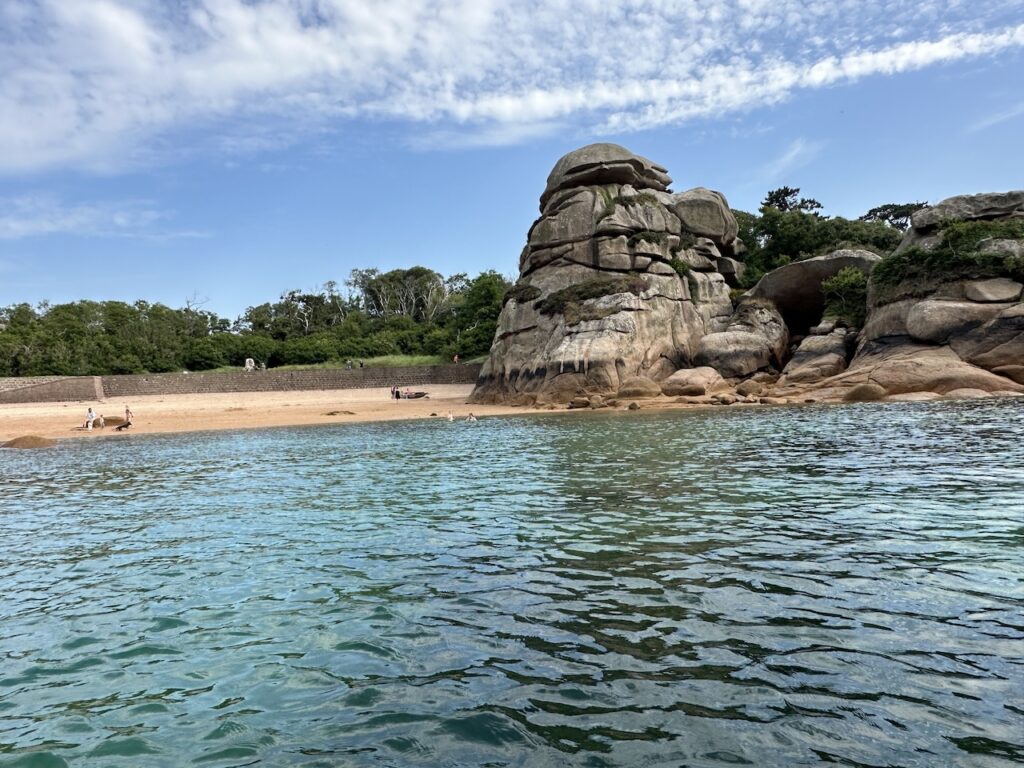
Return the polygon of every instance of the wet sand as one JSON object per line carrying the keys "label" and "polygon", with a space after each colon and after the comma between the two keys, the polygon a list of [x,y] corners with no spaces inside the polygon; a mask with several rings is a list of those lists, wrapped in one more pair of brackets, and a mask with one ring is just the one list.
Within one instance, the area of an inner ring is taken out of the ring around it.
{"label": "wet sand", "polygon": [[[492,405],[466,404],[473,385],[429,385],[429,398],[393,401],[388,388],[347,390],[167,395],[145,396],[126,399],[114,398],[99,402],[72,402],[21,404],[0,404],[0,443],[23,435],[35,435],[53,438],[89,438],[213,430],[252,429],[287,426],[356,423],[427,418],[444,418],[450,410],[457,419],[465,419],[471,411],[479,417],[537,412],[532,408]],[[118,432],[109,426],[86,431],[83,427],[86,409],[91,406],[96,413],[109,417],[123,417],[126,404],[134,412],[134,424],[129,430]]]}

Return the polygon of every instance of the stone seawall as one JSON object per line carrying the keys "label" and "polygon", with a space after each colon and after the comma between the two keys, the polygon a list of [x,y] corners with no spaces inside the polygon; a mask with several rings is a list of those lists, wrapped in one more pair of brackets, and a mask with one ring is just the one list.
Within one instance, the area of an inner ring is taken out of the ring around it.
{"label": "stone seawall", "polygon": [[[9,403],[35,403],[73,401],[97,401],[102,392],[98,387],[101,377],[65,377],[45,381],[38,383],[30,378],[25,380],[30,383],[20,387],[9,386],[0,391],[0,404]],[[16,381],[8,378],[7,382]]]}
{"label": "stone seawall", "polygon": [[439,365],[404,367],[375,367],[359,369],[316,369],[262,372],[145,374],[95,377],[71,377],[0,391],[0,403],[21,403],[95,400],[153,395],[194,394],[242,392],[278,392],[302,390],[327,390],[388,387],[394,385],[413,388],[444,384],[474,384],[479,374],[481,365]]}

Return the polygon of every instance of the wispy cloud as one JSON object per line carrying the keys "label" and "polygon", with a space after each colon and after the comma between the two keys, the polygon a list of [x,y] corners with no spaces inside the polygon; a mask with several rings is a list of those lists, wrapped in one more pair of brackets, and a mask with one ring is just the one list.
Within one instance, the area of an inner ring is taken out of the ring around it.
{"label": "wispy cloud", "polygon": [[[949,3],[938,0],[833,0],[827,3],[798,0],[314,0],[25,0],[6,0],[0,7],[0,172],[28,172],[49,168],[116,168],[148,160],[153,152],[171,152],[169,136],[186,128],[190,136],[222,136],[225,151],[258,152],[357,119],[414,125],[423,145],[506,143],[531,139],[555,124],[583,133],[636,131],[775,104],[803,89],[821,88],[1024,48],[1024,19],[1018,7],[1002,0]],[[914,18],[912,27],[891,24],[900,18]]]}
{"label": "wispy cloud", "polygon": [[1024,101],[994,112],[968,125],[965,130],[969,133],[973,133],[985,130],[999,124],[1024,115]]}
{"label": "wispy cloud", "polygon": [[771,183],[783,183],[783,177],[792,171],[805,166],[813,160],[820,152],[824,145],[822,142],[812,142],[801,137],[791,142],[782,153],[763,165],[760,169],[760,176]]}
{"label": "wispy cloud", "polygon": [[191,231],[177,231],[168,226],[169,214],[156,208],[148,201],[107,201],[95,203],[69,203],[51,195],[42,194],[0,198],[0,241],[52,235],[70,235],[92,237],[140,238],[156,240],[196,237],[207,237],[206,233]]}

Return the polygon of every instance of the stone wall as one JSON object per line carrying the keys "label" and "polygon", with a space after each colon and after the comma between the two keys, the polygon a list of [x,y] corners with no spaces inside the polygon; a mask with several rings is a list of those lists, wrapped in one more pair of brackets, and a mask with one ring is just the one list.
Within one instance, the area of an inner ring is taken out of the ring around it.
{"label": "stone wall", "polygon": [[63,376],[39,376],[37,377],[0,377],[0,393],[6,392],[11,390],[18,389],[61,380],[67,378]]}
{"label": "stone wall", "polygon": [[415,388],[444,384],[471,384],[476,382],[481,365],[439,365],[407,367],[374,367],[359,369],[316,369],[262,372],[145,374],[96,377],[71,377],[0,392],[0,403],[18,403],[78,400],[92,401],[107,398],[122,398],[149,395],[194,394],[240,392],[275,392],[305,390],[324,390],[389,387],[393,385]]}
{"label": "stone wall", "polygon": [[103,390],[98,390],[99,377],[65,377],[61,378],[49,378],[41,382],[34,379],[24,379],[25,384],[19,387],[9,386],[0,390],[0,403],[33,403],[71,401],[96,401]]}

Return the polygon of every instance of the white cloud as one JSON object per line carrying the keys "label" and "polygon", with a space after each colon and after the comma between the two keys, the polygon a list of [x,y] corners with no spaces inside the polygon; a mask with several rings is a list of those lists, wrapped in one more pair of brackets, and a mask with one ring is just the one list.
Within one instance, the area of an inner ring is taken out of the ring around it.
{"label": "white cloud", "polygon": [[799,90],[825,87],[1024,47],[1024,18],[1017,5],[999,0],[953,3],[936,0],[830,0],[357,0],[5,0],[0,9],[0,173],[53,168],[119,168],[182,146],[177,131],[210,148],[218,135],[237,136],[242,125],[262,141],[226,143],[233,151],[271,141],[279,146],[353,118],[417,124],[421,145],[501,143],[536,137],[557,124],[585,133],[640,130],[777,103]]}
{"label": "white cloud", "polygon": [[169,217],[167,213],[156,209],[147,201],[116,201],[92,203],[68,203],[48,194],[0,198],[0,240],[14,240],[36,236],[57,235],[72,235],[94,237],[127,237],[160,240],[187,237],[205,237],[205,233],[189,231],[176,231],[165,228],[164,224]]}

